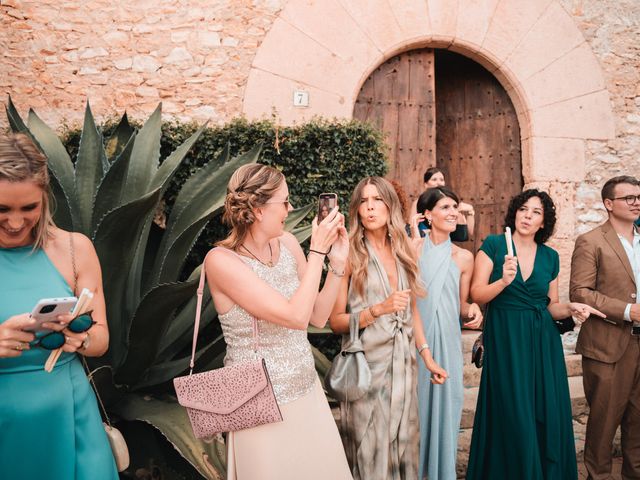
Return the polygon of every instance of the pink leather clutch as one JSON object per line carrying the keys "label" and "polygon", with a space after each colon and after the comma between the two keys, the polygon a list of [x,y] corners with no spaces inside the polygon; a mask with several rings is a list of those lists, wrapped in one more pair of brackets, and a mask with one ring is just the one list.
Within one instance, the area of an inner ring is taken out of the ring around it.
{"label": "pink leather clutch", "polygon": [[175,378],[174,384],[179,404],[186,408],[196,438],[206,438],[221,432],[236,431],[268,423],[282,421],[282,416],[275,397],[264,359],[257,357],[257,320],[253,318],[253,337],[256,360],[244,362],[197,374],[192,374],[198,335],[205,276],[204,261],[197,293],[197,304],[189,375]]}

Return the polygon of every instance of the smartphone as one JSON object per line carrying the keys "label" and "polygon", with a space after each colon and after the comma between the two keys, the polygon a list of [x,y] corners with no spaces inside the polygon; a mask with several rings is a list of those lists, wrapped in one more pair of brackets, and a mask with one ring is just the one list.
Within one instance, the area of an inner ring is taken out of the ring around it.
{"label": "smartphone", "polygon": [[317,213],[318,223],[322,222],[322,221],[337,204],[338,197],[336,193],[321,193],[318,198],[318,211]]}
{"label": "smartphone", "polygon": [[48,329],[42,327],[42,323],[56,321],[58,315],[70,313],[76,304],[78,299],[75,297],[62,297],[60,298],[48,298],[39,300],[33,309],[30,316],[36,319],[36,325],[28,330],[35,332],[40,332]]}

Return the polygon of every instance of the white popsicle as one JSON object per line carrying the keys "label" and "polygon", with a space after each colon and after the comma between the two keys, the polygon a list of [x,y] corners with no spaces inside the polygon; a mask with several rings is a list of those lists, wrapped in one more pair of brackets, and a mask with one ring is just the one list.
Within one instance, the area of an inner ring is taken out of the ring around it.
{"label": "white popsicle", "polygon": [[505,227],[505,236],[507,248],[507,253],[510,257],[514,255],[513,249],[512,236],[510,227],[506,226],[508,227]]}

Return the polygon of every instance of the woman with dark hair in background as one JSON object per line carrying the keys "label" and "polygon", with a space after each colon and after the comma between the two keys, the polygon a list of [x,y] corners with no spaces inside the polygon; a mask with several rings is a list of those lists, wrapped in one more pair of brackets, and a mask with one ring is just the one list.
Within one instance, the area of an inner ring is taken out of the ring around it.
{"label": "woman with dark hair in background", "polygon": [[[416,388],[416,363],[413,327],[420,322],[414,299],[425,294],[419,278],[414,249],[405,231],[398,197],[390,183],[381,177],[367,177],[357,185],[351,197],[349,208],[349,234],[350,252],[346,270],[330,320],[330,326],[334,332],[344,334],[343,345],[348,342],[350,321],[357,322],[362,332],[360,337],[372,376],[370,389],[361,399],[341,403],[341,415],[346,437],[345,447],[355,480],[414,480],[418,474],[418,418]],[[427,349],[421,352],[434,382],[443,383],[447,373],[435,363]]]}
{"label": "woman with dark hair in background", "polygon": [[[464,202],[459,202],[458,209],[458,215],[456,229],[452,232],[451,237],[452,241],[459,242],[463,242],[468,240],[473,236],[475,224],[475,212],[473,206]],[[437,167],[431,167],[426,170],[423,177],[424,184],[424,188],[427,189],[436,187],[445,186],[445,178],[442,170]],[[419,223],[417,225],[420,236],[424,236],[429,227],[422,217],[415,217]],[[419,214],[424,214],[424,212],[417,208],[417,200],[413,205],[413,212]]]}
{"label": "woman with dark hair in background", "polygon": [[469,303],[469,288],[473,272],[474,260],[471,252],[452,244],[450,236],[455,229],[458,215],[458,196],[446,187],[437,187],[426,190],[418,199],[419,209],[424,212],[430,228],[418,244],[420,277],[426,285],[428,296],[416,299],[422,322],[415,324],[415,336],[418,353],[429,348],[435,362],[447,371],[449,378],[445,385],[434,386],[429,381],[425,366],[419,364],[418,387],[418,399],[420,419],[420,479],[455,480],[458,437],[463,404],[463,366],[461,328],[461,316],[465,325],[471,328],[480,328],[482,315],[478,305]]}
{"label": "woman with dark hair in background", "polygon": [[511,199],[504,222],[513,232],[514,257],[507,255],[506,235],[492,235],[486,238],[476,257],[471,295],[476,302],[487,305],[484,333],[484,362],[474,422],[467,479],[572,480],[577,478],[577,469],[568,383],[561,340],[554,321],[572,315],[583,321],[591,314],[603,315],[596,310],[581,303],[559,303],[558,289],[559,257],[556,251],[544,244],[552,235],[556,221],[555,205],[547,193],[531,188]]}
{"label": "woman with dark hair in background", "polygon": [[[50,189],[47,159],[25,134],[0,135],[0,451],[0,479],[49,480],[74,479],[118,480],[116,466],[99,413],[95,396],[76,352],[86,356],[102,356],[108,348],[109,339],[100,265],[92,242],[82,234],[63,231],[53,224],[49,202]],[[49,332],[31,333],[37,322],[29,314],[40,299],[77,296],[84,287],[94,292],[92,317],[82,316],[70,323],[72,315],[59,315],[56,321],[42,324]],[[63,351],[51,372],[45,371],[44,366],[52,350],[59,347]]]}

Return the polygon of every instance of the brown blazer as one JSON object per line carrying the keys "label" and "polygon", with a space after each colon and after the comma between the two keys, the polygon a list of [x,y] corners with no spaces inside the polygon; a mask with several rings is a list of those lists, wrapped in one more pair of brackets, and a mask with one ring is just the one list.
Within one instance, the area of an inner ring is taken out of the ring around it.
{"label": "brown blazer", "polygon": [[624,311],[628,303],[636,303],[636,284],[631,265],[620,239],[608,220],[602,225],[578,237],[576,241],[571,263],[570,296],[571,301],[585,303],[603,312],[608,317],[604,320],[597,316],[592,316],[582,325],[577,344],[576,351],[586,357],[607,363],[617,362],[625,351],[631,336],[631,322],[624,322]]}

